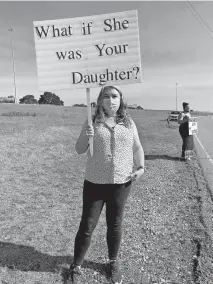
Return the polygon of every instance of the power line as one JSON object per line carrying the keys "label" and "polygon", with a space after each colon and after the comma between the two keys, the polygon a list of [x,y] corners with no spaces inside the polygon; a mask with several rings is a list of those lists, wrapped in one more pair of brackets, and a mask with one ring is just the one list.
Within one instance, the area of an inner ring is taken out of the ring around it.
{"label": "power line", "polygon": [[[213,39],[212,35],[213,31],[209,26],[207,23],[196,10],[192,5],[190,2],[191,1],[187,1],[185,2],[184,2],[186,6],[190,11],[192,14],[199,22],[204,28],[205,26],[205,29],[210,36],[212,40]],[[188,3],[189,5],[189,6],[187,5]]]}
{"label": "power line", "polygon": [[210,31],[211,32],[213,32],[213,31],[206,22],[196,10],[192,5],[190,2],[191,1],[187,1],[192,8],[203,22]]}

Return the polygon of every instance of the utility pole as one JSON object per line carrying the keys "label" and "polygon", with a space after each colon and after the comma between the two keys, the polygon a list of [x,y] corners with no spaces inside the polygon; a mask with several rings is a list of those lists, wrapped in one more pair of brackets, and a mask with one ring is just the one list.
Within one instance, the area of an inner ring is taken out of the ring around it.
{"label": "utility pole", "polygon": [[15,98],[15,103],[17,103],[16,92],[16,80],[15,69],[15,65],[14,52],[13,41],[12,36],[12,32],[16,31],[12,28],[8,29],[9,32],[11,32],[10,41],[11,39],[12,56],[13,72],[13,80],[14,84]]}
{"label": "utility pole", "polygon": [[176,112],[177,110],[177,82],[176,84]]}

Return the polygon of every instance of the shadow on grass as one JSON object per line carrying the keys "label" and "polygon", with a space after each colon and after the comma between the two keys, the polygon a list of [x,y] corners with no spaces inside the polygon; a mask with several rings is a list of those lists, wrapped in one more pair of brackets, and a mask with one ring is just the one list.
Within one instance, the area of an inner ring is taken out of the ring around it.
{"label": "shadow on grass", "polygon": [[[0,242],[0,266],[15,270],[24,271],[45,272],[60,273],[64,278],[67,273],[69,267],[73,260],[73,256],[56,256],[42,253],[34,249],[33,247],[4,242]],[[106,275],[105,270],[105,264],[100,263],[86,260],[84,260],[82,267],[90,269],[95,271],[103,275]]]}
{"label": "shadow on grass", "polygon": [[167,155],[145,155],[145,160],[155,160],[159,159],[168,160],[179,161],[182,159],[179,157],[174,157]]}

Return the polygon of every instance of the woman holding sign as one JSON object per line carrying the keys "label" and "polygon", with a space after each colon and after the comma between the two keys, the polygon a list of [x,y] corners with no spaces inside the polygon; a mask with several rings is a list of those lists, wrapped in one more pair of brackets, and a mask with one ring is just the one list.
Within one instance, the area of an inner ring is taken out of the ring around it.
{"label": "woman holding sign", "polygon": [[[92,126],[88,126],[88,121],[85,122],[83,126],[75,147],[78,154],[82,154],[86,152],[88,156],[83,191],[83,210],[80,225],[75,239],[74,252],[74,260],[69,270],[67,277],[67,281],[71,280],[71,283],[79,283],[78,279],[81,273],[81,266],[90,244],[92,234],[97,224],[104,205],[106,205],[107,241],[109,262],[107,266],[108,275],[112,283],[122,283],[122,276],[119,269],[118,255],[122,237],[122,223],[126,201],[130,193],[132,181],[138,180],[144,173],[144,153],[135,124],[126,111],[122,93],[119,89],[113,86],[105,86],[101,90],[97,100],[97,104]],[[94,154],[91,156],[89,150],[89,137],[93,137]],[[135,161],[137,169],[133,173],[133,160]]]}
{"label": "woman holding sign", "polygon": [[182,138],[183,142],[182,147],[182,151],[181,158],[187,161],[188,160],[190,160],[190,157],[191,155],[186,154],[191,152],[194,148],[193,135],[189,135],[189,120],[191,116],[190,113],[190,108],[189,103],[183,102],[183,112],[180,113],[178,119],[178,123],[180,124],[179,128],[179,132]]}

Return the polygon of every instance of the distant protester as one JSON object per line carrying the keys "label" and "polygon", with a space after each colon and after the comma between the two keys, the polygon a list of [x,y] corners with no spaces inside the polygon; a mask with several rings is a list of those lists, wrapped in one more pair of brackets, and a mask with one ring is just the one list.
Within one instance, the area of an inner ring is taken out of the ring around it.
{"label": "distant protester", "polygon": [[[105,86],[101,90],[97,100],[97,104],[93,118],[93,125],[88,126],[88,121],[85,121],[75,147],[77,153],[82,154],[87,152],[87,159],[85,177],[83,187],[83,210],[80,225],[75,239],[74,250],[74,259],[67,274],[65,283],[82,283],[80,280],[82,272],[81,267],[86,253],[90,245],[92,234],[97,224],[104,205],[106,205],[106,217],[107,231],[106,236],[109,262],[107,264],[107,273],[111,283],[122,283],[122,277],[119,267],[118,255],[122,237],[122,224],[125,205],[131,189],[132,182],[138,180],[144,173],[144,153],[135,123],[127,113],[123,98],[122,92],[117,87],[111,86]],[[93,156],[90,155],[89,146],[89,137],[93,137],[93,146],[94,152]],[[134,160],[137,168],[133,173]]]}
{"label": "distant protester", "polygon": [[181,136],[183,141],[182,148],[181,158],[187,161],[191,159],[192,152],[194,148],[194,146],[193,135],[189,135],[189,118],[191,117],[190,112],[190,107],[189,103],[183,102],[182,107],[183,105],[183,112],[180,113],[178,117],[178,124],[180,124],[179,128],[179,132]]}

